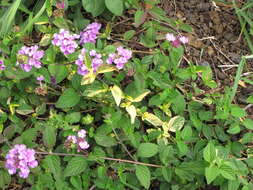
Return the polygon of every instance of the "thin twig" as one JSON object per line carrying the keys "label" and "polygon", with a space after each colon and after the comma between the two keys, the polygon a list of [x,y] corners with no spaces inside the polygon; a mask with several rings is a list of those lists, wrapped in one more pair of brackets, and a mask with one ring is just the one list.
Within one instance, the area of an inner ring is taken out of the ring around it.
{"label": "thin twig", "polygon": [[212,39],[210,39],[210,41],[216,50],[218,50],[228,61],[234,65],[236,65],[226,54],[221,51],[221,49],[216,46]]}
{"label": "thin twig", "polygon": [[[128,160],[122,159],[113,158],[109,157],[98,157],[96,158],[101,159],[113,161],[125,163],[129,163],[133,164],[142,165],[146,166],[160,168],[164,166],[160,165],[146,163],[135,161]],[[83,157],[87,157],[87,155],[78,154],[74,154],[60,153],[43,152],[36,152],[36,154],[48,155],[63,156],[68,156]]]}
{"label": "thin twig", "polygon": [[112,129],[114,133],[116,138],[122,146],[123,148],[130,157],[135,161],[137,161],[128,150],[124,143],[122,141],[119,137],[116,131],[112,125]]}

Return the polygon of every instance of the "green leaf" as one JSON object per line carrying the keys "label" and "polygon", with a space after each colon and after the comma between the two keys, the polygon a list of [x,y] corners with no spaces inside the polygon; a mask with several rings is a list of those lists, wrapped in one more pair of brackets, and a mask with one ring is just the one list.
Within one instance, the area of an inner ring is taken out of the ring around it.
{"label": "green leaf", "polygon": [[135,27],[139,27],[140,25],[144,23],[147,17],[147,13],[146,15],[145,12],[141,10],[137,10],[134,17],[134,25]]}
{"label": "green leaf", "polygon": [[67,166],[64,171],[64,175],[65,177],[78,175],[79,174],[83,172],[87,167],[87,162],[85,158],[83,157],[73,157],[69,162]]}
{"label": "green leaf", "polygon": [[102,146],[107,147],[115,146],[117,144],[116,140],[112,137],[111,136],[99,135],[101,134],[97,135],[99,134],[95,135],[95,140],[97,144]]}
{"label": "green leaf", "polygon": [[121,0],[105,0],[105,4],[109,11],[118,16],[121,16],[123,12],[123,1]]}
{"label": "green leaf", "polygon": [[220,172],[223,177],[230,180],[235,180],[235,171],[229,166],[225,164],[224,164],[219,168],[220,170]]}
{"label": "green leaf", "polygon": [[243,122],[243,125],[248,129],[253,130],[253,120],[249,119],[245,119]]}
{"label": "green leaf", "polygon": [[117,106],[119,106],[122,98],[123,94],[122,90],[116,85],[115,85],[111,88],[111,92],[113,96]]}
{"label": "green leaf", "polygon": [[47,125],[46,127],[45,125],[45,129],[43,133],[43,141],[46,147],[49,147],[47,148],[51,149],[55,146],[56,140],[56,136],[55,127],[51,125]]}
{"label": "green leaf", "polygon": [[157,154],[158,152],[158,146],[156,144],[150,143],[141,143],[139,147],[138,146],[137,155],[140,157],[147,157],[145,158],[151,157]]}
{"label": "green leaf", "polygon": [[147,189],[149,189],[151,177],[151,175],[148,167],[146,166],[137,165],[136,167],[136,171],[135,173],[142,186],[146,188]]}
{"label": "green leaf", "polygon": [[105,5],[104,0],[82,0],[82,3],[83,7],[86,11],[91,13],[93,17],[100,16],[98,15],[102,14],[105,8]]}
{"label": "green leaf", "polygon": [[0,187],[1,189],[5,189],[5,188],[11,181],[11,177],[6,171],[2,170],[0,170]]}
{"label": "green leaf", "polygon": [[162,173],[165,180],[170,183],[171,182],[172,174],[172,170],[170,168],[164,167],[162,169]]}
{"label": "green leaf", "polygon": [[216,155],[216,150],[214,144],[211,142],[209,142],[207,146],[204,148],[203,155],[205,160],[210,163],[215,159]]}
{"label": "green leaf", "polygon": [[123,36],[124,39],[126,40],[130,40],[135,34],[135,30],[130,30],[126,32],[125,32]]}
{"label": "green leaf", "polygon": [[209,167],[205,169],[205,176],[208,184],[209,184],[220,174],[220,170],[215,166],[211,166],[213,167]]}
{"label": "green leaf", "polygon": [[237,106],[233,106],[231,109],[231,112],[232,116],[237,117],[245,117],[247,114],[245,110]]}
{"label": "green leaf", "polygon": [[80,112],[74,112],[72,113],[71,113],[67,115],[66,114],[65,120],[69,123],[71,124],[79,122],[81,118],[81,116]]}
{"label": "green leaf", "polygon": [[48,69],[50,73],[53,77],[55,77],[57,83],[59,83],[63,80],[68,76],[68,68],[67,70],[66,66],[62,65],[50,64],[48,67]]}
{"label": "green leaf", "polygon": [[80,99],[80,98],[79,94],[73,89],[71,88],[67,89],[66,89],[60,97],[56,103],[56,107],[59,108],[63,108],[61,109],[68,108],[72,107],[79,103]]}
{"label": "green leaf", "polygon": [[50,172],[53,173],[55,180],[57,180],[61,179],[61,169],[60,164],[61,166],[60,160],[61,159],[57,156],[48,155],[44,160],[47,166],[46,168],[49,169]]}

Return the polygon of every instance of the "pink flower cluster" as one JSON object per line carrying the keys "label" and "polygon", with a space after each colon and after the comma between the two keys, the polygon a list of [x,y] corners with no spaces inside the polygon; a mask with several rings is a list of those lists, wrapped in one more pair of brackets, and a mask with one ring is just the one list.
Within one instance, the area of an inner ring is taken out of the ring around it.
{"label": "pink flower cluster", "polygon": [[5,69],[4,61],[2,60],[0,60],[0,71]]}
{"label": "pink flower cluster", "polygon": [[25,71],[25,72],[29,72],[32,68],[32,67],[39,68],[41,67],[41,63],[40,60],[44,55],[44,51],[42,50],[37,50],[40,48],[37,45],[29,47],[25,46],[23,46],[18,52],[18,60],[17,64],[19,65],[20,64],[21,69]]}
{"label": "pink flower cluster", "polygon": [[108,59],[105,61],[109,64],[113,64],[114,63],[118,69],[122,69],[124,66],[132,56],[132,51],[127,49],[122,48],[124,47],[121,47],[121,46],[117,48],[117,53],[113,53],[109,54]]}
{"label": "pink flower cluster", "polygon": [[99,23],[94,22],[94,23],[89,24],[80,34],[80,43],[81,45],[87,43],[95,43],[97,38],[97,36],[101,27],[101,24]]}
{"label": "pink flower cluster", "polygon": [[170,33],[169,32],[166,36],[166,39],[171,42],[172,46],[177,48],[178,47],[182,44],[186,44],[190,41],[189,40],[187,37],[183,36],[174,36],[174,34]]}
{"label": "pink flower cluster", "polygon": [[27,148],[24,144],[19,144],[21,145],[15,145],[14,148],[11,149],[6,156],[6,162],[5,166],[8,170],[9,174],[13,175],[14,174],[18,172],[19,176],[22,178],[27,178],[30,172],[30,168],[34,168],[37,167],[38,163],[36,159],[35,158],[35,151],[32,149]]}
{"label": "pink flower cluster", "polygon": [[59,47],[61,51],[64,55],[67,55],[75,52],[75,50],[78,46],[78,45],[75,40],[78,39],[79,39],[80,36],[76,34],[70,34],[70,32],[66,30],[62,29],[60,29],[59,33],[54,34],[54,39],[52,40],[52,44]]}
{"label": "pink flower cluster", "polygon": [[86,140],[86,131],[83,129],[82,129],[78,131],[77,136],[73,135],[68,136],[66,141],[65,144],[66,145],[68,146],[69,144],[72,148],[73,144],[77,149],[78,152],[82,151],[80,150],[85,150],[89,148],[89,145],[87,141]]}

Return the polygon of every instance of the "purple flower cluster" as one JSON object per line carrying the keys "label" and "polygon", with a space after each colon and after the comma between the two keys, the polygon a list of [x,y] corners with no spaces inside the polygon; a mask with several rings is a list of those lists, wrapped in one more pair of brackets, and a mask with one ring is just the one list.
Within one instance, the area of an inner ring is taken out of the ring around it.
{"label": "purple flower cluster", "polygon": [[6,162],[5,166],[8,170],[9,174],[13,175],[13,174],[17,173],[17,169],[18,171],[18,173],[21,178],[27,178],[30,172],[30,168],[34,168],[37,167],[38,163],[36,159],[35,158],[35,151],[32,149],[27,148],[25,145],[21,144],[22,145],[15,145],[14,148],[11,149],[6,156]]}
{"label": "purple flower cluster", "polygon": [[85,150],[89,148],[89,146],[88,141],[87,143],[85,136],[86,138],[86,131],[83,129],[82,129],[78,131],[77,136],[73,135],[68,136],[66,141],[65,144],[65,145],[69,146],[69,144],[72,148],[72,144],[73,145],[77,147],[77,151],[80,152],[81,150]]}
{"label": "purple flower cluster", "polygon": [[101,66],[103,63],[102,56],[101,54],[96,52],[95,50],[91,50],[89,53],[89,54],[92,59],[92,66],[93,72],[96,72],[99,66]]}
{"label": "purple flower cluster", "polygon": [[0,71],[5,69],[4,61],[2,60],[0,60]]}
{"label": "purple flower cluster", "polygon": [[190,41],[189,40],[187,37],[183,36],[174,36],[174,34],[170,33],[169,32],[166,36],[166,39],[172,43],[172,46],[177,48],[178,47],[182,44],[186,44]]}
{"label": "purple flower cluster", "polygon": [[99,23],[94,22],[94,23],[89,24],[80,34],[80,43],[81,45],[87,43],[95,43],[97,38],[97,36],[101,27],[101,24]]}
{"label": "purple flower cluster", "polygon": [[40,48],[37,45],[29,47],[25,46],[23,46],[18,52],[18,60],[17,64],[19,65],[20,64],[21,69],[25,71],[25,72],[29,72],[32,68],[32,67],[39,68],[41,67],[41,63],[40,60],[44,55],[44,51],[42,50],[37,50]]}
{"label": "purple flower cluster", "polygon": [[75,63],[78,67],[78,69],[77,73],[84,76],[85,75],[89,73],[89,71],[86,65],[85,64],[85,58],[87,52],[89,56],[90,56],[92,65],[93,72],[96,72],[99,66],[101,66],[103,63],[102,56],[101,54],[96,52],[96,50],[92,50],[88,52],[87,51],[84,47],[81,51],[81,54],[79,54],[78,58],[75,62]]}
{"label": "purple flower cluster", "polygon": [[70,32],[66,30],[62,29],[60,29],[59,33],[54,34],[54,39],[52,40],[52,44],[59,47],[61,51],[64,55],[67,55],[75,52],[75,50],[78,46],[78,45],[75,40],[78,39],[79,39],[80,36],[76,34],[70,34]]}
{"label": "purple flower cluster", "polygon": [[121,47],[121,46],[117,48],[117,53],[113,53],[109,54],[108,58],[106,62],[109,64],[113,64],[114,63],[118,69],[122,69],[124,66],[132,56],[132,51],[127,49],[122,48],[124,47]]}

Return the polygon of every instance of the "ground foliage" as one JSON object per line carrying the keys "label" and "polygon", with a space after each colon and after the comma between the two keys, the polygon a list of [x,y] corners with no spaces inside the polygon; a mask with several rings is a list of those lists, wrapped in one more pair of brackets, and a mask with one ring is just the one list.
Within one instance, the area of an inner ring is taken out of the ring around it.
{"label": "ground foliage", "polygon": [[[152,0],[65,0],[63,4],[54,0],[25,1],[17,0],[12,2],[3,0],[0,4],[1,8],[0,13],[1,57],[6,67],[0,74],[0,140],[1,146],[0,189],[30,189],[34,190],[47,189],[118,189],[160,189],[185,190],[214,188],[226,190],[242,189],[247,190],[253,189],[252,175],[253,169],[252,147],[253,135],[253,123],[249,108],[253,101],[253,96],[248,94],[245,101],[247,106],[237,104],[234,100],[237,95],[238,85],[253,84],[250,74],[242,78],[243,68],[252,56],[241,55],[232,86],[220,86],[214,78],[210,64],[198,64],[185,57],[185,46],[174,47],[165,38],[167,33],[183,34],[188,35],[193,33],[191,26],[167,16],[160,2]],[[63,28],[77,34],[93,20],[103,24],[96,44],[85,44],[88,50],[94,49],[103,54],[114,52],[117,46],[122,45],[133,50],[133,57],[122,70],[110,67],[102,68],[97,75],[92,74],[84,77],[77,74],[75,62],[79,52],[64,56],[51,42],[54,34]],[[38,167],[32,169],[28,179],[22,179],[15,175],[10,176],[5,167],[5,156],[15,144],[24,144],[36,151],[36,158],[39,163]],[[45,52],[40,70],[34,68],[29,72],[23,72],[17,64],[17,52],[23,45],[30,46],[38,44]],[[236,11],[249,46],[252,33],[250,9],[253,4],[250,2],[229,4]],[[87,140],[90,146],[87,150],[78,152],[65,144],[67,136],[76,134],[81,129],[87,130]],[[44,81],[35,80],[43,74]],[[228,4],[222,0],[217,3]]]}

